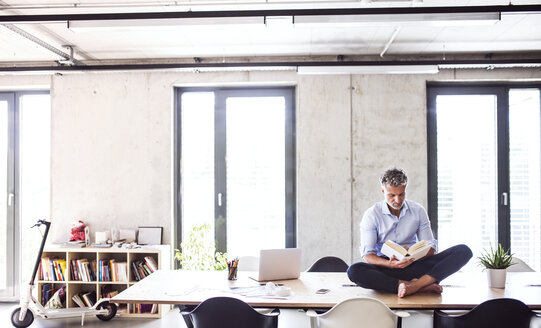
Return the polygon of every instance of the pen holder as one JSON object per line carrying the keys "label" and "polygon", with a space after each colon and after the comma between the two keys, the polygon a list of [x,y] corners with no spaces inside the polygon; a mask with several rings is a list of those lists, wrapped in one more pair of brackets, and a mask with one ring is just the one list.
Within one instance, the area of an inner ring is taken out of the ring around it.
{"label": "pen holder", "polygon": [[237,280],[237,267],[235,266],[232,266],[228,267],[228,280]]}

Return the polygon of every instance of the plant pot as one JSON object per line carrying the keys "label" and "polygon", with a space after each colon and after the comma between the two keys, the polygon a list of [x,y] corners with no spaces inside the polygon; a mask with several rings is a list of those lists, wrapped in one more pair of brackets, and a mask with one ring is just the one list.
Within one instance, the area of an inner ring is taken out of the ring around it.
{"label": "plant pot", "polygon": [[494,288],[505,288],[506,276],[506,269],[487,269],[487,275],[489,287]]}

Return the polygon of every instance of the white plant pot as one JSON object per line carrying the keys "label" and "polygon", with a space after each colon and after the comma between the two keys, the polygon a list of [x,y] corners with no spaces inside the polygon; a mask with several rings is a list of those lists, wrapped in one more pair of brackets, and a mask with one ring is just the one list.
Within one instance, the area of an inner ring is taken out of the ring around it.
{"label": "white plant pot", "polygon": [[506,269],[487,269],[487,275],[489,287],[494,288],[505,288],[506,276]]}

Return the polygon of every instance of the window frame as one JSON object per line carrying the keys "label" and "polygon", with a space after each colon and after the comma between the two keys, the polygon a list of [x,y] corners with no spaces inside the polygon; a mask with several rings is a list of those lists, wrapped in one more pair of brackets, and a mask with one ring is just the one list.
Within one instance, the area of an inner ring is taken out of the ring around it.
{"label": "window frame", "polygon": [[8,140],[7,169],[8,173],[7,188],[7,192],[14,194],[13,201],[13,205],[7,207],[7,226],[8,230],[14,233],[6,235],[7,249],[6,267],[7,279],[7,285],[12,289],[6,289],[5,292],[0,293],[0,300],[5,301],[9,301],[18,300],[21,289],[22,276],[21,267],[23,263],[22,258],[22,224],[20,196],[21,192],[20,179],[20,140],[21,122],[20,118],[21,104],[21,98],[26,95],[50,95],[50,90],[27,90],[23,91],[0,91],[0,100],[6,100],[8,104]]}
{"label": "window frame", "polygon": [[[427,193],[428,205],[427,210],[435,236],[438,237],[438,220],[437,147],[437,129],[436,96],[441,95],[495,95],[497,100],[496,106],[497,158],[497,202],[498,206],[497,237],[497,243],[501,243],[505,249],[511,249],[511,220],[510,205],[511,201],[510,186],[510,166],[509,113],[509,90],[520,88],[535,88],[541,90],[541,83],[523,82],[500,82],[478,83],[450,82],[428,82],[427,87],[427,178],[428,184]],[[502,203],[503,193],[507,193],[507,204]]]}
{"label": "window frame", "polygon": [[[174,87],[174,94],[174,162],[174,222],[173,237],[176,245],[181,245],[183,232],[182,221],[181,173],[180,175],[182,158],[181,149],[181,97],[184,92],[215,92],[215,131],[222,133],[222,138],[215,134],[215,194],[221,191],[223,206],[217,207],[217,197],[215,197],[215,220],[220,215],[227,220],[227,193],[225,183],[225,164],[223,160],[225,153],[225,99],[232,96],[241,97],[285,96],[285,113],[286,117],[285,124],[285,187],[286,200],[285,207],[285,243],[284,247],[289,248],[296,247],[297,243],[296,218],[296,122],[295,99],[295,86],[257,87]],[[227,235],[226,231],[216,231],[217,251],[224,252]]]}

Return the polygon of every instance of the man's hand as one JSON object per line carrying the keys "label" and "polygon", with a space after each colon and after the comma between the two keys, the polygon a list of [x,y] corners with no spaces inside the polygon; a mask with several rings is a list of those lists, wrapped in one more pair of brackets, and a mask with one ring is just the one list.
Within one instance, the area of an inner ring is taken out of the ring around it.
{"label": "man's hand", "polygon": [[415,259],[403,259],[402,261],[398,261],[394,255],[390,260],[386,258],[378,256],[375,254],[367,254],[364,258],[365,262],[370,264],[377,265],[384,267],[393,268],[404,268],[410,265],[414,260]]}
{"label": "man's hand", "polygon": [[393,255],[391,259],[389,260],[388,265],[389,268],[403,268],[407,267],[412,263],[414,262],[414,259],[412,258],[400,260],[400,261]]}

